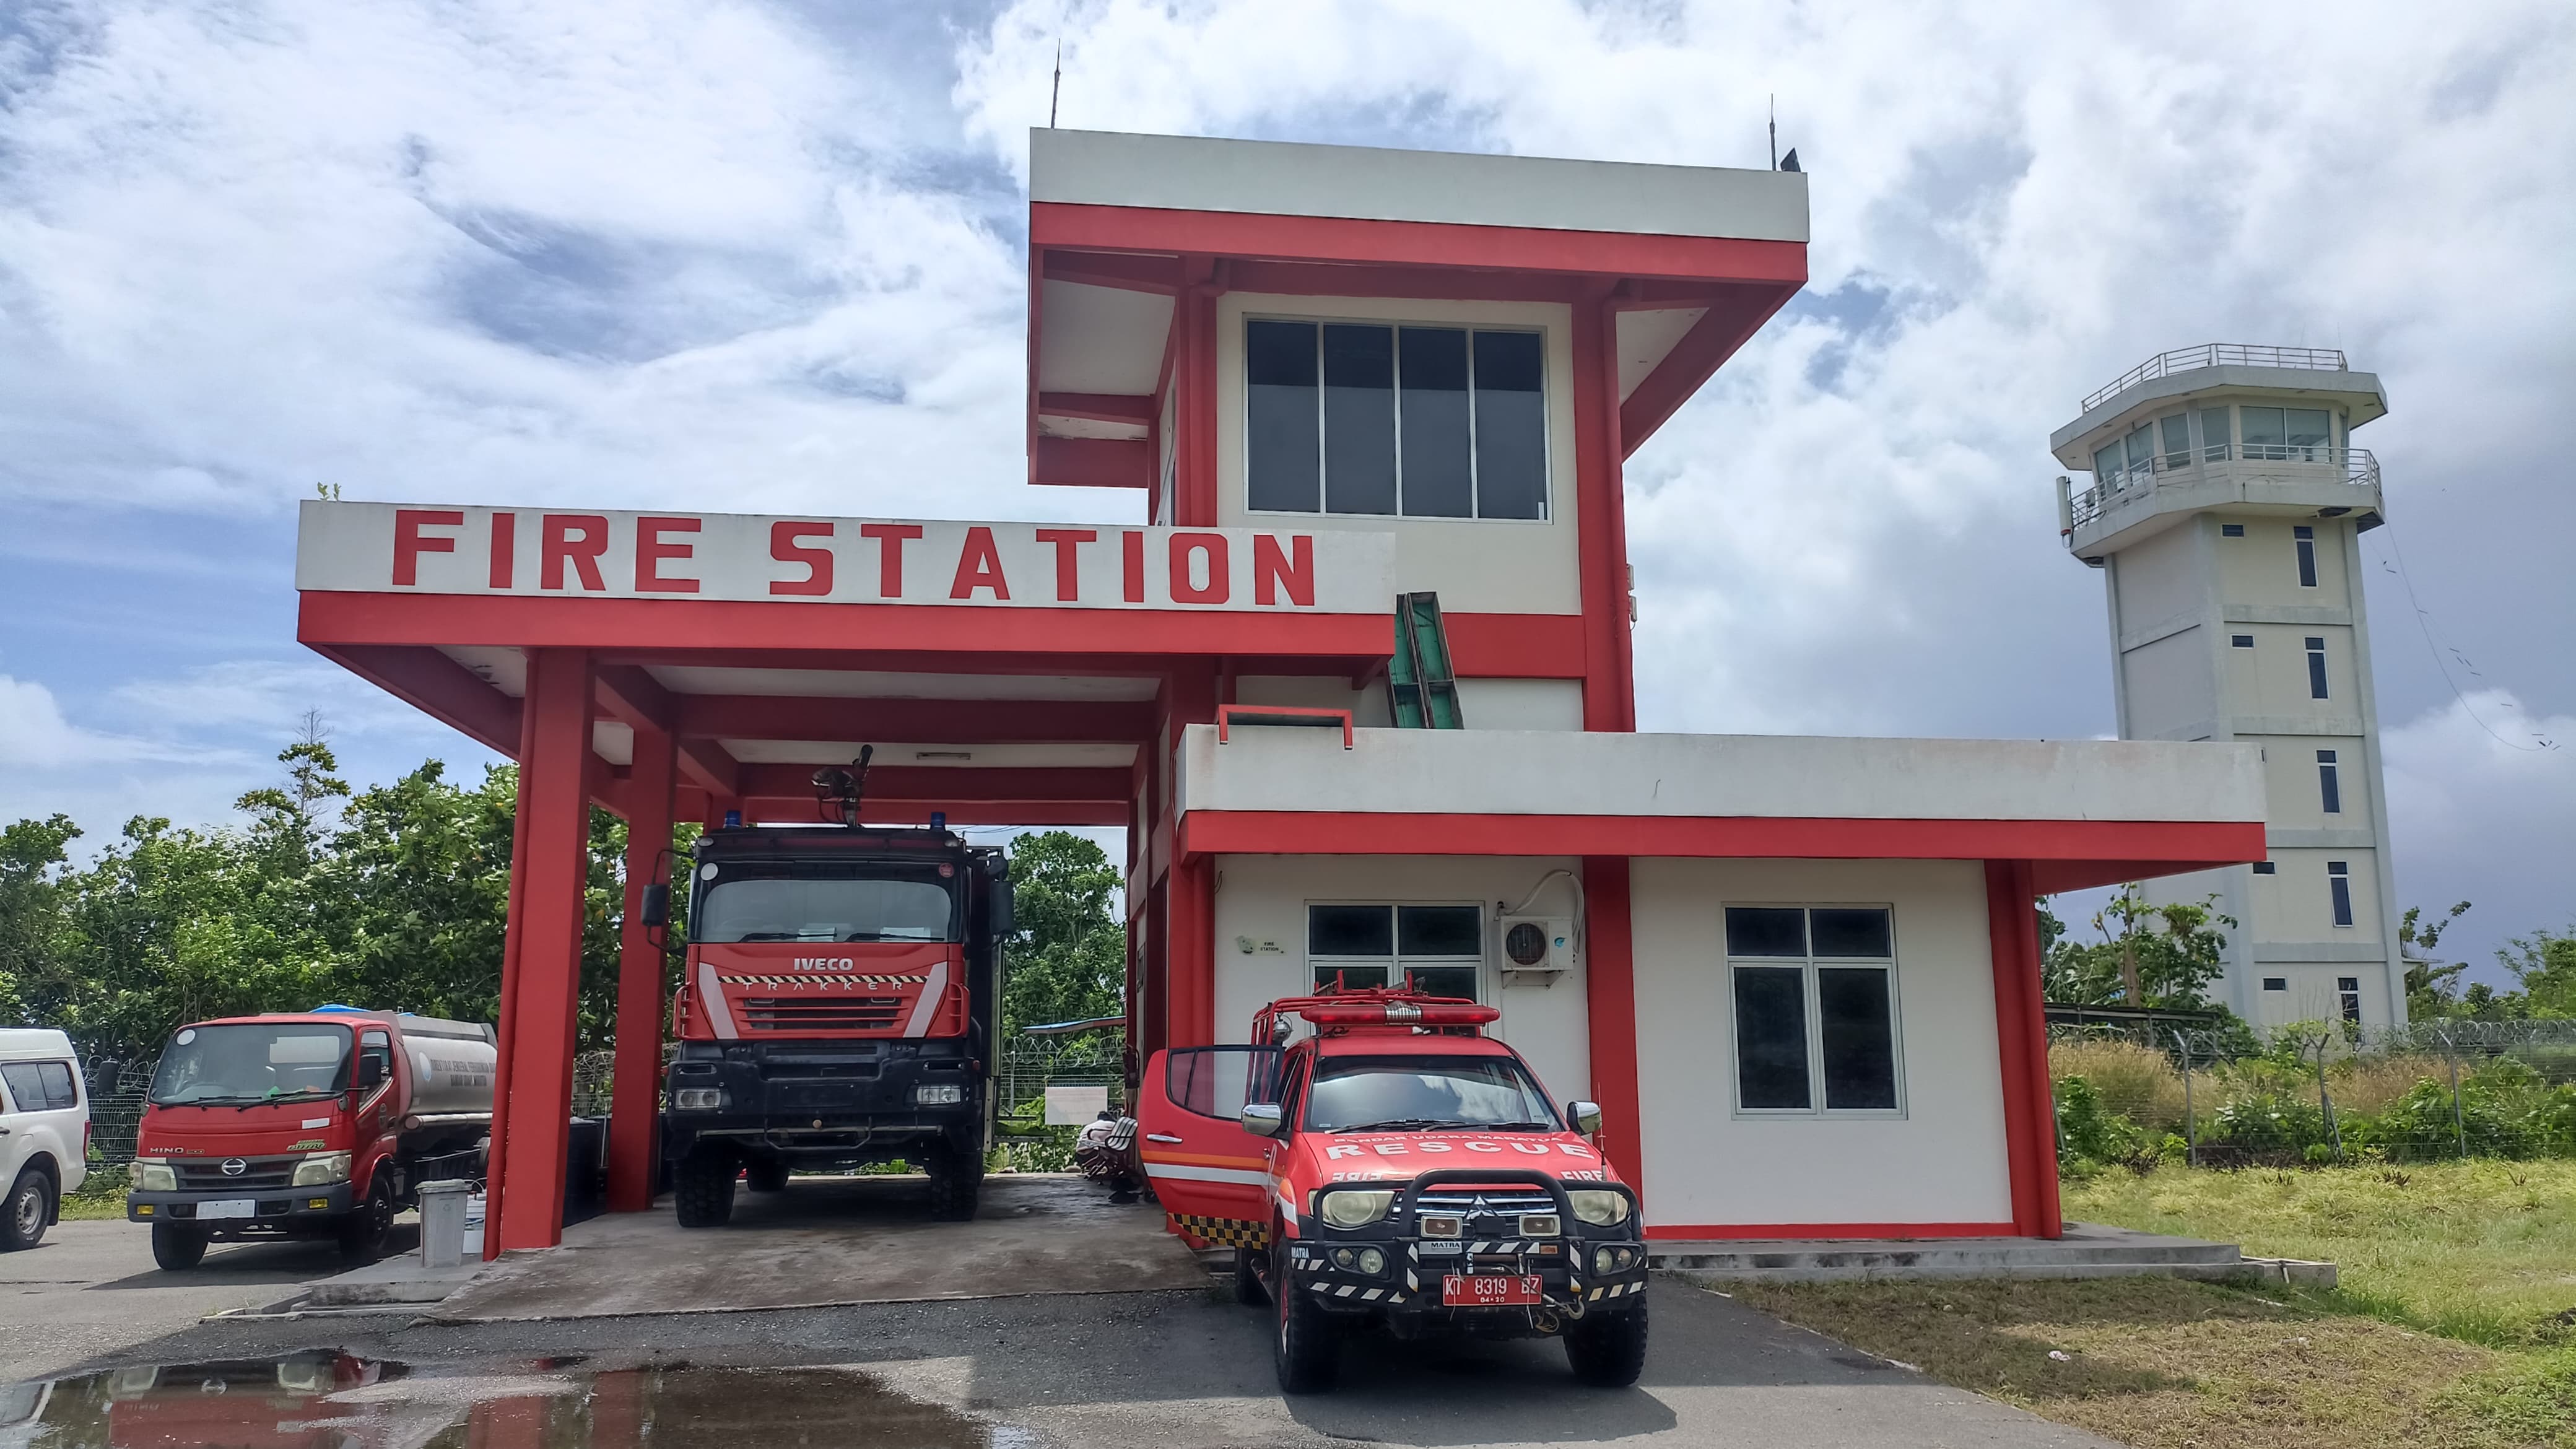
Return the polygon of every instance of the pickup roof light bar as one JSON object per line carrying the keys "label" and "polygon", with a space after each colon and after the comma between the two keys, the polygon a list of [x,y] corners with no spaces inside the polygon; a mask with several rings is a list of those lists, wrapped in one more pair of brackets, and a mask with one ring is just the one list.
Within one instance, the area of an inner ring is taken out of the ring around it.
{"label": "pickup roof light bar", "polygon": [[1499,1019],[1500,1009],[1461,998],[1439,997],[1406,986],[1362,988],[1347,991],[1274,1000],[1255,1014],[1252,1041],[1262,1046],[1279,1041],[1279,1017],[1294,1014],[1319,1030],[1368,1026],[1475,1028]]}

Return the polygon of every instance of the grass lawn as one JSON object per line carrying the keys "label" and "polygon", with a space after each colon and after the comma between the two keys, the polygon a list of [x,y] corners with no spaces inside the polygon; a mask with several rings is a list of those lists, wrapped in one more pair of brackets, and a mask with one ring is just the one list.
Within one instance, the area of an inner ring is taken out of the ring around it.
{"label": "grass lawn", "polygon": [[1751,1305],[1944,1379],[2129,1444],[2176,1449],[2262,1443],[2292,1449],[2376,1446],[2469,1449],[2576,1444],[2576,1163],[2475,1163],[2396,1168],[2361,1167],[2287,1173],[2159,1170],[2143,1177],[2121,1172],[2065,1187],[2068,1218],[2241,1242],[2253,1254],[2331,1259],[2341,1266],[2344,1286],[2333,1292],[2256,1291],[2166,1279],[1743,1285],[1731,1290]]}
{"label": "grass lawn", "polygon": [[106,1220],[122,1220],[125,1214],[125,1196],[122,1190],[108,1196],[77,1194],[64,1198],[60,1205],[60,1217],[67,1221]]}

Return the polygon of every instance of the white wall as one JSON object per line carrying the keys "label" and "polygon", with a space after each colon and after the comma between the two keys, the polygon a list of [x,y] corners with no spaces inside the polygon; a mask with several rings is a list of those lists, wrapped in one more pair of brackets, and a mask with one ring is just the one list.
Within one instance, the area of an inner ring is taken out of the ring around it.
{"label": "white wall", "polygon": [[[1647,1221],[1651,1225],[2010,1222],[2012,1216],[1983,872],[1977,863],[1888,861],[1707,861],[1639,859],[1633,867],[1633,919]],[[1719,913],[1729,903],[1887,904],[1893,906],[1904,1117],[1740,1117],[1735,1111],[1731,1009]]]}
{"label": "white wall", "polygon": [[[1215,1026],[1218,1041],[1245,1040],[1254,1012],[1272,999],[1309,993],[1311,978],[1305,950],[1305,907],[1308,902],[1480,903],[1485,911],[1486,955],[1479,996],[1505,1013],[1493,1033],[1523,1053],[1557,1102],[1591,1095],[1584,972],[1578,966],[1552,987],[1503,986],[1496,964],[1494,922],[1498,907],[1517,907],[1550,871],[1577,868],[1571,858],[1227,855],[1218,857],[1215,920]],[[1531,906],[1531,914],[1571,914],[1568,888],[1560,878]]]}

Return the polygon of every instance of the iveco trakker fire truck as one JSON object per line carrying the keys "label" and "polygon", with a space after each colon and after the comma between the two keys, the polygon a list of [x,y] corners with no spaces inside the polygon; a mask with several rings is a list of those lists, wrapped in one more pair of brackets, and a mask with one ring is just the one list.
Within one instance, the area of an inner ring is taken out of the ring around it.
{"label": "iveco trakker fire truck", "polygon": [[[1501,1337],[1561,1336],[1576,1376],[1598,1385],[1626,1386],[1639,1376],[1646,1344],[1646,1254],[1637,1199],[1594,1144],[1599,1108],[1577,1100],[1559,1111],[1518,1053],[1481,1033],[1497,1008],[1396,987],[1278,1000],[1256,1014],[1252,1045],[1163,1050],[1149,1061],[1138,1097],[1145,1167],[1176,1231],[1193,1244],[1233,1246],[1237,1298],[1274,1309],[1277,1379],[1291,1394],[1330,1387],[1345,1331],[1376,1325],[1406,1338],[1441,1332]],[[1291,1015],[1313,1030],[1289,1045]]]}
{"label": "iveco trakker fire truck", "polygon": [[[969,846],[935,817],[930,829],[863,827],[857,824],[866,753],[855,773],[835,767],[816,772],[817,791],[840,806],[842,825],[729,827],[703,834],[686,866],[690,899],[684,977],[673,1007],[678,1054],[669,1067],[665,1138],[678,1220],[683,1227],[720,1226],[730,1219],[737,1176],[755,1191],[783,1190],[792,1169],[835,1170],[900,1159],[927,1171],[935,1217],[972,1218],[992,1128],[999,938],[1011,930],[1011,893],[1002,851]],[[667,913],[667,891],[646,899],[647,922]]]}

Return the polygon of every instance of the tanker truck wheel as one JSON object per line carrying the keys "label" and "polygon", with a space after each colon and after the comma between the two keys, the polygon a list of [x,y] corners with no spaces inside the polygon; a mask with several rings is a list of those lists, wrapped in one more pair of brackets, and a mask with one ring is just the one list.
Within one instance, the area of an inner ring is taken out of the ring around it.
{"label": "tanker truck wheel", "polygon": [[154,1258],[161,1270],[182,1271],[196,1267],[205,1255],[210,1239],[206,1230],[166,1222],[152,1224],[151,1239]]}
{"label": "tanker truck wheel", "polygon": [[981,1155],[943,1146],[932,1150],[927,1156],[924,1167],[929,1179],[931,1216],[937,1221],[970,1221],[976,1214],[983,1171]]}
{"label": "tanker truck wheel", "polygon": [[702,1144],[692,1149],[674,1168],[672,1189],[677,1221],[684,1228],[722,1227],[729,1221],[733,1207],[735,1180],[744,1165],[731,1149]]}
{"label": "tanker truck wheel", "polygon": [[344,1261],[359,1265],[372,1264],[383,1256],[397,1209],[393,1196],[389,1167],[381,1165],[373,1177],[369,1192],[341,1228],[338,1243],[340,1255]]}

